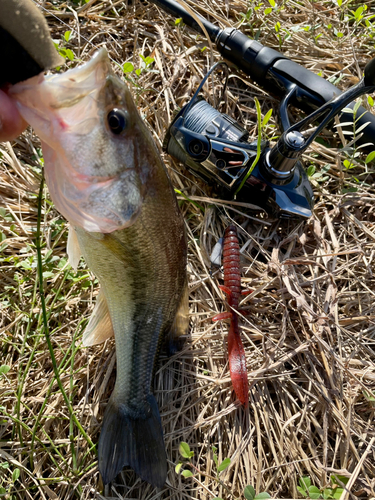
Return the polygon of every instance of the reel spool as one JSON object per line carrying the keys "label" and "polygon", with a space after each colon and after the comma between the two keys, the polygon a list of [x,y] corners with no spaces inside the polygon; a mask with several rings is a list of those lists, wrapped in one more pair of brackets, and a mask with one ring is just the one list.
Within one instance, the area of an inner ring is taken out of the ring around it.
{"label": "reel spool", "polygon": [[238,184],[245,174],[250,157],[257,148],[256,144],[248,144],[249,133],[244,128],[228,115],[220,112],[208,103],[199,93],[210,75],[220,66],[224,66],[226,70],[226,79],[223,92],[225,92],[228,76],[228,68],[226,63],[220,62],[212,67],[202,81],[190,102],[178,113],[167,132],[163,146],[165,151],[188,167],[192,173],[207,182],[214,180],[223,187],[231,191]]}

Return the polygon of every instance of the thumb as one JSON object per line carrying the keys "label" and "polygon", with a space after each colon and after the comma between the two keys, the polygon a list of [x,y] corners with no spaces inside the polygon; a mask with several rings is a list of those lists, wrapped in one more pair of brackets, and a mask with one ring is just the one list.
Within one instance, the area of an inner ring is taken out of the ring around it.
{"label": "thumb", "polygon": [[27,124],[23,119],[18,110],[13,100],[2,90],[0,90],[0,142],[9,141],[15,138],[22,133],[22,131],[26,128]]}

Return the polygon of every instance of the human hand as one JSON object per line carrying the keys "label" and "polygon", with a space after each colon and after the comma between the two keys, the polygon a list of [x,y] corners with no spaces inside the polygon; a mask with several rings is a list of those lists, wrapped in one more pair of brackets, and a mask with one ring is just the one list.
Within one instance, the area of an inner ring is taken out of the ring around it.
{"label": "human hand", "polygon": [[0,90],[0,142],[9,141],[15,138],[22,133],[22,131],[26,128],[27,124],[21,116],[13,100],[9,97],[5,91]]}

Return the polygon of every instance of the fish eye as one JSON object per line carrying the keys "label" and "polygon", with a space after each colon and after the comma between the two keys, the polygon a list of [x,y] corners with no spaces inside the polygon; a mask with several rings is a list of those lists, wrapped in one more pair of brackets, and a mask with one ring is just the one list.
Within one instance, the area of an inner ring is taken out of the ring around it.
{"label": "fish eye", "polygon": [[128,118],[126,112],[120,109],[115,108],[107,114],[107,119],[110,130],[115,134],[118,135],[124,131],[127,127],[128,123]]}

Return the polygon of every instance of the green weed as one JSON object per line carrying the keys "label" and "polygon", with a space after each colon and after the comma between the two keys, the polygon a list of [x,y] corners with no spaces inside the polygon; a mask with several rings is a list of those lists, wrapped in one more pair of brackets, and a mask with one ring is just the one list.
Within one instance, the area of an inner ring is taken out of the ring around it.
{"label": "green weed", "polygon": [[67,47],[72,37],[72,31],[65,31],[64,35],[62,36],[61,40],[57,41],[54,41],[54,44],[58,52],[64,59],[68,59],[69,61],[73,61],[77,58],[76,57],[74,53],[71,49]]}
{"label": "green weed", "polygon": [[[212,446],[212,457],[216,467],[216,476],[209,475],[201,471],[193,464],[191,460],[194,456],[194,451],[191,451],[187,442],[181,442],[179,446],[179,451],[182,458],[176,465],[175,468],[176,473],[181,475],[186,478],[194,478],[197,473],[215,481],[229,494],[228,498],[232,498],[234,500],[240,500],[240,498],[234,496],[231,490],[219,477],[222,472],[228,468],[231,463],[231,458],[226,458],[219,462],[216,446]],[[263,492],[256,494],[255,489],[250,484],[244,488],[243,495],[246,500],[263,500],[271,498],[268,492]],[[224,500],[220,497],[215,497],[211,500]]]}
{"label": "green weed", "polygon": [[330,484],[326,487],[321,489],[316,486],[311,484],[311,480],[309,476],[304,476],[299,479],[299,486],[297,486],[297,489],[302,496],[306,498],[315,499],[319,499],[323,498],[324,500],[335,499],[339,500],[344,490],[345,489],[341,486],[345,486],[349,480],[347,477],[339,475],[330,475]]}

